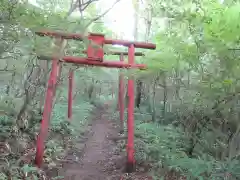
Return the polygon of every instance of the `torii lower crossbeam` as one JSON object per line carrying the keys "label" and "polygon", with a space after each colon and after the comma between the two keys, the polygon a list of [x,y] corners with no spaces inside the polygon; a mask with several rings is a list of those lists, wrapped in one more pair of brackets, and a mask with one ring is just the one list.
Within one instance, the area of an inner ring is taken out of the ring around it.
{"label": "torii lower crossbeam", "polygon": [[[97,60],[86,58],[77,57],[69,56],[65,56],[61,58],[61,62],[62,61],[66,63],[71,63],[81,65],[81,64],[84,65],[95,66],[111,68],[131,68],[146,69],[146,65],[142,64],[133,64],[121,62],[107,61],[101,62]],[[50,60],[54,58],[55,57],[43,56],[38,56],[39,59],[48,60]]]}

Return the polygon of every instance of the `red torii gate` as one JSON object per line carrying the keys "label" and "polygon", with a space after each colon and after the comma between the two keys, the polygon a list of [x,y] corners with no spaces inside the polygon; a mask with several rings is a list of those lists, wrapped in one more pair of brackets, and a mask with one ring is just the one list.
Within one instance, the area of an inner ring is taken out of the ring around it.
{"label": "red torii gate", "polygon": [[[46,93],[44,108],[40,131],[37,140],[37,146],[36,153],[35,162],[38,167],[41,167],[43,161],[44,147],[44,142],[47,138],[49,123],[50,115],[51,117],[53,99],[55,95],[56,87],[57,83],[57,79],[59,75],[59,71],[60,61],[67,63],[81,64],[88,65],[104,67],[113,68],[136,68],[143,69],[147,67],[143,64],[135,64],[134,59],[135,56],[141,56],[144,54],[135,52],[135,48],[153,49],[157,48],[155,44],[141,42],[127,41],[122,40],[106,39],[103,34],[90,33],[87,37],[80,34],[65,33],[61,32],[43,31],[39,31],[35,33],[40,36],[49,36],[53,38],[59,38],[62,40],[67,39],[78,40],[82,41],[87,38],[90,42],[87,48],[87,51],[83,51],[87,54],[87,57],[79,57],[65,56],[60,58],[62,59],[57,59],[57,57],[52,57],[40,56],[41,59],[52,59],[52,65]],[[128,172],[133,171],[135,163],[134,154],[134,80],[130,78],[128,80],[128,115],[127,126],[128,130],[127,147],[127,168]],[[110,54],[116,55],[120,55],[120,62],[104,61],[104,54],[106,54],[103,50],[104,44],[119,45],[128,47],[128,52],[110,52]],[[119,86],[119,108],[120,114],[121,128],[123,128],[123,120],[124,106],[123,93],[124,89],[123,84],[123,78],[120,73]],[[71,68],[69,71],[69,81],[68,104],[68,118],[71,119],[72,115],[72,104],[73,96],[72,98],[73,80],[73,71]],[[123,55],[128,55],[128,63],[123,63]],[[96,47],[95,47],[90,43],[94,43]]]}

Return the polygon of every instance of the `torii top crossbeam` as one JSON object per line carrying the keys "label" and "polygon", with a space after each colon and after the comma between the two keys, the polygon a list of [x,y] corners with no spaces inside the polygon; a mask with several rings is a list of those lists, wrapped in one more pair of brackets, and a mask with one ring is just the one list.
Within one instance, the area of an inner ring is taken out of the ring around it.
{"label": "torii top crossbeam", "polygon": [[[103,44],[120,45],[128,47],[133,44],[135,48],[152,49],[156,49],[156,45],[151,43],[140,42],[130,41],[123,40],[105,39],[105,38],[103,34],[93,33],[89,33],[89,36],[96,37],[102,37],[103,39]],[[64,39],[69,39],[78,40],[82,41],[84,38],[84,36],[80,34],[72,33],[55,32],[51,31],[39,31],[35,33],[40,36],[41,36],[60,37]]]}
{"label": "torii top crossbeam", "polygon": [[[99,66],[111,68],[135,68],[144,69],[146,66],[143,64],[126,63],[122,62],[104,61],[103,62],[104,54],[107,54],[103,49],[104,44],[120,45],[129,47],[129,49],[132,45],[133,47],[131,51],[120,53],[122,52],[110,52],[110,54],[117,55],[128,55],[129,57],[136,56],[142,56],[143,54],[139,52],[135,52],[134,48],[156,49],[156,45],[151,43],[139,42],[128,41],[122,40],[106,39],[104,35],[103,34],[89,33],[89,35],[88,36],[84,36],[80,34],[70,33],[57,32],[49,31],[39,31],[35,33],[40,36],[50,36],[48,37],[67,39],[78,40],[82,41],[85,39],[87,39],[95,44],[95,47],[94,45],[90,43],[87,48],[87,50],[82,52],[87,53],[87,57],[79,57],[65,56],[61,58],[63,62],[78,64],[82,64],[95,66]],[[54,57],[45,57],[45,59],[51,59]],[[43,55],[39,57],[43,58]]]}

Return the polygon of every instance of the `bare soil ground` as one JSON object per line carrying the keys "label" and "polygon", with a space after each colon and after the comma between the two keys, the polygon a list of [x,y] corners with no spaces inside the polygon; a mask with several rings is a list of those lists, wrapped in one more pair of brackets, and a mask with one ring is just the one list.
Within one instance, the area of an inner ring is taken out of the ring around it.
{"label": "bare soil ground", "polygon": [[114,149],[115,145],[107,139],[107,135],[108,136],[112,134],[117,133],[117,131],[110,122],[106,119],[102,118],[104,111],[103,107],[96,109],[94,116],[91,132],[87,136],[87,141],[85,142],[85,146],[84,151],[81,157],[78,157],[80,162],[81,163],[67,164],[63,168],[67,170],[64,175],[66,180],[103,180],[118,179],[121,177],[116,177],[116,174],[121,174],[114,164],[115,161],[121,161],[119,156],[116,154],[114,154]]}
{"label": "bare soil ground", "polygon": [[86,136],[85,147],[83,148],[82,147],[83,142],[80,140],[78,145],[76,146],[83,149],[81,153],[76,151],[74,156],[74,152],[70,152],[67,157],[67,162],[63,166],[62,172],[59,173],[64,177],[65,180],[124,180],[128,179],[141,180],[150,179],[144,175],[146,173],[134,173],[130,175],[124,173],[126,161],[126,157],[125,153],[121,153],[117,147],[116,142],[113,142],[109,137],[118,135],[118,128],[116,124],[112,121],[108,120],[106,112],[106,107],[98,107],[93,113],[93,118],[91,130]]}

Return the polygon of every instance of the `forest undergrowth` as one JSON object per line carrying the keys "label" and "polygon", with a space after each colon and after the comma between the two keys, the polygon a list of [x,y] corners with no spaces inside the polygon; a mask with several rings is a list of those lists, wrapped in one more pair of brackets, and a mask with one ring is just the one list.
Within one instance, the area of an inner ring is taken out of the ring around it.
{"label": "forest undergrowth", "polygon": [[[121,71],[126,81],[129,75],[135,79],[135,137],[136,157],[138,164],[148,169],[149,173],[157,179],[165,179],[173,177],[194,180],[235,180],[240,179],[240,125],[239,121],[240,113],[240,80],[239,76],[240,64],[240,2],[235,0],[204,0],[200,1],[190,0],[175,1],[161,0],[132,0],[129,6],[122,4],[121,16],[126,15],[122,11],[131,6],[134,13],[133,30],[132,34],[137,41],[152,42],[156,44],[156,50],[150,52],[143,50],[145,57],[136,57],[136,62],[144,61],[148,68],[147,70],[128,73]],[[35,31],[45,29],[82,33],[90,32],[103,33],[109,38],[125,39],[127,33],[115,32],[104,17],[111,9],[104,9],[101,5],[105,3],[100,0],[89,0],[80,5],[78,0],[60,1],[38,0],[35,4],[29,1],[16,1],[0,0],[0,15],[0,152],[0,179],[37,179],[45,177],[48,169],[58,168],[59,163],[68,149],[74,147],[74,142],[85,130],[86,126],[89,122],[90,113],[96,104],[103,104],[110,99],[110,95],[117,97],[119,71],[115,69],[99,68],[72,65],[63,63],[58,73],[62,75],[58,80],[58,90],[63,91],[64,95],[56,95],[54,110],[44,157],[45,167],[41,170],[36,168],[33,164],[35,152],[35,143],[39,130],[46,87],[51,61],[39,59],[39,55],[52,55],[58,48],[60,55],[83,56],[82,52],[86,49],[86,42],[71,42],[65,43],[65,48],[56,47],[56,42],[49,38],[36,36]],[[74,99],[73,118],[70,124],[66,117],[67,109],[67,82],[69,70],[74,70]],[[114,120],[119,121],[116,105],[108,111]],[[105,50],[123,51],[127,52],[127,48],[113,47]],[[121,141],[117,146],[125,152],[125,141]],[[111,60],[120,58],[107,53],[105,58]],[[121,1],[117,0],[115,4],[109,1],[104,4],[112,7]],[[125,80],[125,101],[129,99]],[[130,26],[123,24],[123,31],[128,31]]]}
{"label": "forest undergrowth", "polygon": [[[169,113],[169,119],[165,119],[168,123],[164,122],[163,124],[159,123],[161,119],[156,123],[152,123],[151,116],[148,112],[139,109],[135,109],[135,157],[137,162],[137,166],[141,167],[147,171],[150,176],[157,180],[170,180],[174,179],[179,180],[183,180],[187,179],[194,180],[208,179],[219,180],[235,180],[240,178],[239,167],[239,161],[236,156],[230,160],[229,158],[223,159],[216,159],[215,154],[211,154],[211,143],[210,139],[212,138],[214,132],[208,132],[204,133],[193,151],[192,149],[192,134],[185,132],[182,126],[176,124],[176,115]],[[118,147],[125,152],[125,141],[119,141]],[[119,120],[119,112],[112,112],[112,119]],[[192,150],[192,156],[188,155],[190,150]],[[126,125],[125,123],[125,132],[127,132]],[[149,109],[145,107],[144,110]],[[209,151],[206,150],[210,147]]]}
{"label": "forest undergrowth", "polygon": [[[39,170],[34,164],[34,160],[36,152],[36,138],[39,131],[40,124],[39,123],[42,117],[41,115],[32,115],[32,124],[27,124],[23,129],[19,129],[16,125],[15,119],[5,115],[1,115],[1,120],[0,122],[1,126],[0,130],[1,146],[1,173],[0,180],[15,179],[49,179],[48,174],[51,174],[51,171],[55,171],[61,169],[61,165],[64,163],[64,159],[67,152],[75,148],[75,141],[83,137],[90,122],[91,112],[95,106],[86,100],[81,99],[79,105],[76,101],[73,110],[73,117],[71,122],[66,118],[67,110],[67,100],[65,98],[60,102],[55,104],[52,116],[50,129],[49,130],[49,136],[46,142],[46,148],[44,152],[44,166]],[[56,179],[61,179],[64,177],[50,177]]]}

